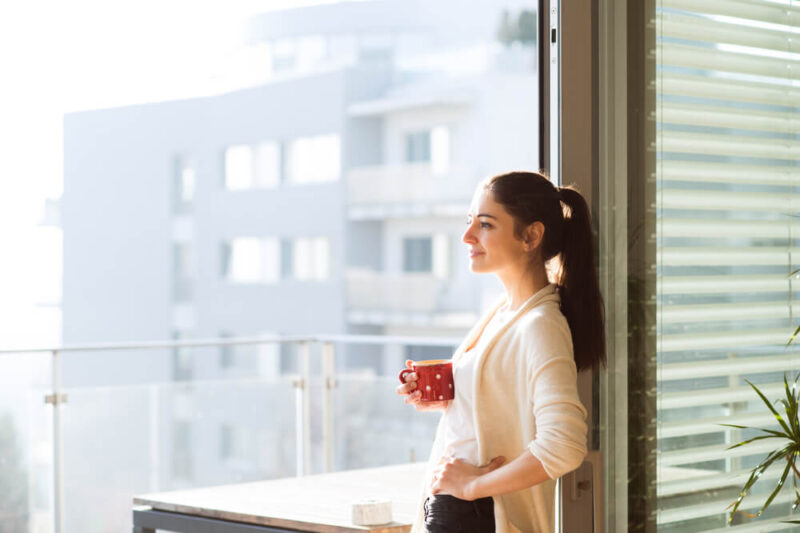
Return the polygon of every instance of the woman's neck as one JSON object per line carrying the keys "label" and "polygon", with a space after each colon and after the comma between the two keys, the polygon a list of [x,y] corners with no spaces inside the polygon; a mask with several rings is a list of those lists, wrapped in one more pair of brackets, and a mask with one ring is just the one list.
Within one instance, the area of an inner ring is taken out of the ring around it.
{"label": "woman's neck", "polygon": [[546,270],[543,264],[511,269],[503,272],[497,272],[497,275],[505,289],[508,307],[509,310],[514,311],[518,310],[522,305],[526,301],[537,292],[549,284]]}

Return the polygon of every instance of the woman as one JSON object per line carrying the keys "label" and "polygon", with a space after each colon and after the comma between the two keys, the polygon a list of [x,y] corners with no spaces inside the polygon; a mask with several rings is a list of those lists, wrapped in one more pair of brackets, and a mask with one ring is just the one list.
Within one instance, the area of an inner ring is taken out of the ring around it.
{"label": "woman", "polygon": [[397,392],[418,410],[443,409],[426,475],[425,498],[412,532],[525,532],[548,533],[554,531],[554,479],[578,467],[586,454],[586,411],[577,397],[577,371],[605,363],[603,306],[593,261],[592,235],[588,208],[582,196],[571,187],[554,187],[544,175],[528,172],[513,172],[492,177],[477,187],[462,240],[468,245],[471,272],[496,274],[506,290],[502,299],[475,325],[453,356],[455,399],[449,401],[420,403],[415,373],[409,373]]}

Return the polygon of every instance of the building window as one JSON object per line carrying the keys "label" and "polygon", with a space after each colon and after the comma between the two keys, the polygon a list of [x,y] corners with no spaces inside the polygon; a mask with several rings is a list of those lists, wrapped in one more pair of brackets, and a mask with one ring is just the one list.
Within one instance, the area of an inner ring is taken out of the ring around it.
{"label": "building window", "polygon": [[302,184],[335,181],[340,178],[340,140],[337,134],[315,136],[295,139],[288,143],[287,168],[287,176],[289,183]]}
{"label": "building window", "polygon": [[314,237],[312,238],[300,238],[282,241],[282,270],[284,277],[302,281],[322,281],[328,279],[329,275],[330,255],[330,249],[329,240],[324,237]]}
{"label": "building window", "polygon": [[185,213],[191,210],[191,206],[194,198],[196,178],[195,168],[188,158],[183,156],[180,156],[175,158],[174,181],[174,193],[173,206],[175,214]]}
{"label": "building window", "polygon": [[433,241],[431,237],[411,237],[403,239],[403,271],[411,273],[417,272],[426,273],[432,272],[433,268]]}
{"label": "building window", "polygon": [[173,243],[173,297],[175,302],[181,303],[190,301],[192,297],[193,285],[193,257],[192,246],[187,243]]}
{"label": "building window", "polygon": [[172,464],[173,476],[178,479],[189,480],[193,477],[193,468],[191,452],[191,425],[189,421],[177,420],[173,420],[173,439]]}
{"label": "building window", "polygon": [[225,186],[229,190],[269,189],[277,187],[280,183],[282,162],[281,151],[281,143],[274,141],[264,141],[254,146],[246,145],[231,146],[226,149],[224,158]]}
{"label": "building window", "polygon": [[225,151],[224,160],[225,186],[230,190],[243,190],[251,188],[254,178],[254,156],[252,147],[245,145],[229,146]]}
{"label": "building window", "polygon": [[238,283],[274,283],[279,280],[280,266],[279,241],[274,238],[261,238],[241,237],[222,244],[221,253],[221,263],[222,277],[228,281]]}
{"label": "building window", "polygon": [[412,163],[427,162],[431,162],[431,130],[408,133],[405,135],[406,141],[406,162]]}
{"label": "building window", "polygon": [[256,152],[253,187],[270,189],[278,187],[281,177],[281,147],[280,143],[271,141],[266,141],[257,145]]}

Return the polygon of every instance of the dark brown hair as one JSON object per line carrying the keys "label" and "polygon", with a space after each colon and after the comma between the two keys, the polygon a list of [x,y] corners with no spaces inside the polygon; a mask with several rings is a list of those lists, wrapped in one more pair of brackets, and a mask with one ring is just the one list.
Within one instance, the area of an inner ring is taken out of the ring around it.
{"label": "dark brown hair", "polygon": [[541,222],[545,229],[541,246],[542,259],[546,262],[556,257],[560,264],[553,281],[557,284],[561,302],[561,310],[567,320],[571,331],[575,361],[578,370],[606,364],[604,308],[594,261],[594,248],[589,209],[582,195],[573,187],[556,187],[541,173],[517,171],[494,176],[485,182],[484,189],[491,192],[494,200],[503,206],[514,219],[514,232],[516,237],[521,239],[526,228],[534,222]]}

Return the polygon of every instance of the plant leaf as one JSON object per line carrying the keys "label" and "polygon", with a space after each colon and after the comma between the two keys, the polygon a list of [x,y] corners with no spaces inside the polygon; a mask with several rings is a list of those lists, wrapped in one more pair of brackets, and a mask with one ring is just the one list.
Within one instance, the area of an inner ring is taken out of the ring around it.
{"label": "plant leaf", "polygon": [[728,507],[733,507],[729,515],[728,522],[731,522],[744,497],[748,495],[749,491],[767,468],[776,460],[785,455],[786,448],[775,450],[768,454],[766,458],[761,461],[757,466],[753,468],[750,475],[740,491],[736,500],[730,505]]}
{"label": "plant leaf", "polygon": [[800,443],[800,423],[798,420],[798,398],[794,391],[790,389],[786,375],[784,372],[784,381],[786,400],[782,401],[785,410],[796,441]]}
{"label": "plant leaf", "polygon": [[729,450],[745,445],[757,440],[761,440],[771,438],[786,438],[786,436],[781,434],[782,435],[762,435],[756,436],[746,440],[730,446],[725,449]]}
{"label": "plant leaf", "polygon": [[[760,389],[751,382],[749,380],[745,380],[755,391],[773,414],[787,434],[791,435],[792,433],[790,428],[777,411],[772,404],[760,390]],[[798,331],[800,331],[800,327],[798,327]]]}
{"label": "plant leaf", "polygon": [[787,345],[791,344],[800,332],[800,325],[799,325],[792,335],[787,343],[786,342]]}
{"label": "plant leaf", "polygon": [[786,438],[786,434],[782,432],[774,430],[762,428],[756,428],[731,424],[721,423],[720,426],[724,426],[731,427],[737,429],[754,429],[766,433],[771,434],[777,437],[782,437]]}
{"label": "plant leaf", "polygon": [[791,468],[791,462],[787,460],[787,464],[778,483],[761,509],[759,510],[758,515],[760,516],[772,502],[782,488],[788,474]]}

